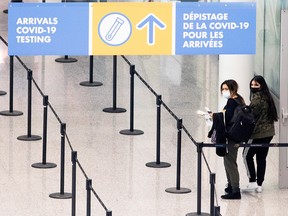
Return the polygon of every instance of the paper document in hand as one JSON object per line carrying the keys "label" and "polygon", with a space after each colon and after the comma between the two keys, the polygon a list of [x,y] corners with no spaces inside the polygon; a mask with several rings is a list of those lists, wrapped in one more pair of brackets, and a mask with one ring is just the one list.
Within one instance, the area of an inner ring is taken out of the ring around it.
{"label": "paper document in hand", "polygon": [[211,119],[210,113],[212,113],[206,106],[205,109],[207,111],[197,110],[197,114],[203,116],[204,116],[205,120],[207,126],[212,126],[212,117]]}

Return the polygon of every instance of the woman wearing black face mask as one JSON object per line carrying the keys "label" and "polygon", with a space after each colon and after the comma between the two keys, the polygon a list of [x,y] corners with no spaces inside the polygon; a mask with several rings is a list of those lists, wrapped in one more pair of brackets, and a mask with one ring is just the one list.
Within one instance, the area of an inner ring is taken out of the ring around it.
{"label": "woman wearing black face mask", "polygon": [[[273,99],[271,95],[268,87],[263,77],[258,75],[253,78],[250,82],[250,91],[251,89],[250,98],[251,101],[250,105],[253,109],[253,112],[257,121],[255,128],[251,137],[253,144],[257,144],[270,143],[272,139],[275,134],[274,122],[278,120],[277,111]],[[268,153],[269,147],[245,147],[242,154],[244,163],[246,167],[247,173],[249,179],[249,183],[246,188],[243,189],[243,191],[255,191],[261,193],[263,189],[262,186],[264,179],[266,167],[266,158]],[[256,154],[256,159],[257,171],[255,171],[254,159],[253,159]]]}

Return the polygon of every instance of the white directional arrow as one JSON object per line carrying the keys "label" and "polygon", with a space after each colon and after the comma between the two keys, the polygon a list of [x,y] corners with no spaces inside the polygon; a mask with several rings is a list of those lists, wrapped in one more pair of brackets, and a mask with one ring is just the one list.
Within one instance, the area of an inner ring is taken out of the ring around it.
{"label": "white directional arrow", "polygon": [[136,28],[140,30],[143,29],[146,25],[147,27],[147,44],[151,46],[152,45],[154,45],[155,41],[155,28],[157,27],[162,30],[166,28],[166,26],[158,17],[151,13],[149,14],[137,24]]}

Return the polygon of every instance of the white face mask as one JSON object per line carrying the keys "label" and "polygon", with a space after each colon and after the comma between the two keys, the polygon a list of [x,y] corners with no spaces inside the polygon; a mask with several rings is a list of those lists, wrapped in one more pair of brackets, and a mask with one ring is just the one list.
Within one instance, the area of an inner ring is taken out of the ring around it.
{"label": "white face mask", "polygon": [[231,98],[230,97],[230,91],[222,91],[222,96],[227,99]]}

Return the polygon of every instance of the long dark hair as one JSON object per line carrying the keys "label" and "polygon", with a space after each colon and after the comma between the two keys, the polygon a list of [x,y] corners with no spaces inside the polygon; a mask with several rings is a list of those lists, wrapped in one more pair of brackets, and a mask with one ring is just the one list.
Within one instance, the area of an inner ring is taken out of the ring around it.
{"label": "long dark hair", "polygon": [[227,79],[229,80],[226,80],[223,82],[222,83],[220,86],[220,92],[222,92],[222,88],[224,84],[226,84],[230,92],[230,94],[234,94],[238,96],[237,97],[242,101],[243,105],[245,102],[243,98],[239,93],[238,95],[238,88],[239,88],[238,84],[235,80],[231,79]]}
{"label": "long dark hair", "polygon": [[[276,107],[273,99],[270,92],[267,84],[264,78],[260,75],[257,75],[253,77],[253,78],[250,82],[250,88],[251,90],[251,85],[252,81],[255,81],[259,83],[260,85],[260,91],[268,97],[269,101],[269,113],[268,111],[269,116],[267,117],[269,117],[271,121],[278,121],[278,117]],[[250,101],[252,97],[252,92],[250,90]]]}

